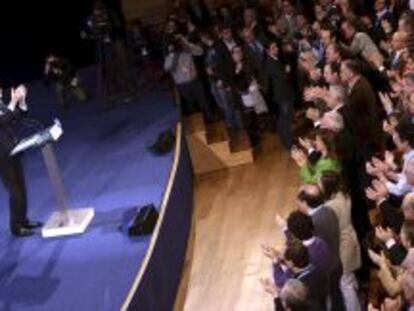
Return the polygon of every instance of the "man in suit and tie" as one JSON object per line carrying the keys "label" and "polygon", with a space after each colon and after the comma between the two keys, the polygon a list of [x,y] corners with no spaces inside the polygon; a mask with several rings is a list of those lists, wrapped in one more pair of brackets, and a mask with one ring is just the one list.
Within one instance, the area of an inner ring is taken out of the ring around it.
{"label": "man in suit and tie", "polygon": [[[406,41],[407,37],[406,33],[401,31],[397,31],[392,35],[391,44],[391,48],[389,51],[389,56],[386,62],[386,64],[389,70],[395,71],[399,71],[402,69],[403,61],[402,63],[402,58],[404,51],[406,47]],[[379,68],[381,72],[387,71],[386,70],[385,66],[384,68]]]}
{"label": "man in suit and tie", "polygon": [[266,50],[264,45],[265,43],[259,41],[255,35],[254,30],[248,28],[244,28],[242,34],[244,42],[244,46],[245,54],[248,60],[253,66],[255,73],[259,80],[259,84],[263,84],[264,80],[264,69],[266,57]]}
{"label": "man in suit and tie", "polygon": [[9,193],[10,223],[10,229],[12,234],[16,236],[29,236],[33,234],[33,229],[43,226],[40,222],[29,221],[27,217],[27,198],[23,170],[19,156],[10,156],[10,153],[18,142],[17,136],[15,132],[14,126],[20,123],[26,123],[21,115],[23,111],[27,111],[27,107],[25,99],[27,91],[25,87],[21,86],[12,91],[11,101],[7,107],[0,98],[0,177],[6,189]]}
{"label": "man in suit and tie", "polygon": [[302,212],[309,215],[312,219],[314,230],[314,235],[319,237],[327,243],[332,253],[333,259],[335,263],[334,267],[329,277],[329,293],[333,306],[334,304],[337,310],[344,310],[345,308],[342,294],[340,288],[340,279],[342,275],[342,266],[339,255],[340,236],[339,229],[339,221],[334,211],[324,204],[324,198],[318,185],[312,184],[306,184],[301,189],[297,198],[299,209]]}
{"label": "man in suit and tie", "polygon": [[294,109],[294,92],[291,85],[287,80],[284,64],[279,60],[279,49],[277,43],[273,41],[269,45],[267,51],[267,55],[265,63],[265,84],[267,85],[268,93],[268,98],[274,111],[277,115],[277,129],[279,137],[284,147],[290,150],[293,142],[292,124]]}

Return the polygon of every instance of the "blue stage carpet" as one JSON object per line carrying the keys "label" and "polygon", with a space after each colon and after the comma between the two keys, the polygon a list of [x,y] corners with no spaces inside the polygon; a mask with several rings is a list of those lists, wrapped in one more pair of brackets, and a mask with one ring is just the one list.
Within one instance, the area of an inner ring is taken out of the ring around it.
{"label": "blue stage carpet", "polygon": [[[96,103],[92,102],[86,105],[76,104],[61,118],[65,131],[64,135],[56,148],[71,206],[76,207],[94,206],[96,215],[91,226],[85,235],[45,240],[38,235],[32,238],[18,239],[12,237],[8,230],[8,198],[2,186],[0,193],[0,310],[97,310],[102,311],[119,309],[135,277],[148,246],[150,237],[130,239],[118,229],[124,216],[130,212],[132,206],[152,202],[159,206],[167,182],[172,162],[172,154],[157,158],[146,151],[146,145],[163,129],[174,128],[179,116],[167,89],[144,95],[132,103],[120,105],[111,110],[104,110]],[[24,155],[24,163],[29,202],[29,214],[32,219],[45,221],[54,209],[55,203],[40,150],[32,150]],[[31,89],[30,100],[34,114],[50,125],[58,112],[53,104],[54,92],[38,84]]]}

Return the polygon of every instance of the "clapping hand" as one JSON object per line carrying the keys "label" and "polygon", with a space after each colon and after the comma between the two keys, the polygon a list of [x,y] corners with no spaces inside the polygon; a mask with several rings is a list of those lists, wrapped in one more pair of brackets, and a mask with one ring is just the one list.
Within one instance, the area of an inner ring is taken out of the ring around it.
{"label": "clapping hand", "polygon": [[387,150],[385,153],[385,162],[389,168],[389,169],[394,170],[398,169],[397,168],[395,162],[395,157],[394,153]]}
{"label": "clapping hand", "polygon": [[280,290],[271,279],[267,278],[261,278],[260,281],[262,285],[265,292],[269,293],[273,298],[277,298],[279,296],[279,292]]}
{"label": "clapping hand", "polygon": [[310,102],[314,100],[315,98],[315,88],[311,87],[304,89],[304,100],[308,102]]}
{"label": "clapping hand", "polygon": [[278,214],[276,214],[275,217],[275,222],[277,226],[283,230],[286,228],[287,224],[285,219],[283,218]]}
{"label": "clapping hand", "polygon": [[[376,192],[383,198],[385,198],[388,194],[388,189],[385,184],[383,180],[380,180],[376,179],[374,180],[373,180],[372,184]],[[381,177],[383,177],[382,175]]]}
{"label": "clapping hand", "polygon": [[378,173],[378,169],[374,167],[374,166],[371,162],[367,162],[366,165],[366,171],[369,175],[374,176],[376,176]]}
{"label": "clapping hand", "polygon": [[321,117],[320,112],[318,109],[314,108],[308,108],[306,112],[306,117],[314,122],[319,121]]}
{"label": "clapping hand", "polygon": [[384,108],[384,109],[387,113],[388,114],[392,113],[392,112],[394,108],[393,106],[394,106],[392,101],[390,97],[387,93],[381,92],[378,93],[382,104]]}
{"label": "clapping hand", "polygon": [[302,147],[308,151],[313,148],[312,144],[310,140],[306,138],[299,138],[299,143]]}
{"label": "clapping hand", "polygon": [[382,161],[378,158],[377,157],[373,157],[371,162],[376,169],[382,172],[384,172],[388,170],[388,168],[387,164],[383,161]]}
{"label": "clapping hand", "polygon": [[280,252],[275,249],[275,248],[264,245],[262,245],[262,248],[263,254],[274,262],[277,262],[279,259],[280,261],[281,256]]}
{"label": "clapping hand", "polygon": [[402,310],[401,307],[402,307],[401,298],[400,296],[395,297],[397,298],[392,298],[386,297],[383,302],[379,309],[373,306],[373,305],[371,302],[368,306],[368,311],[398,311]]}
{"label": "clapping hand", "polygon": [[390,134],[388,135],[393,135],[395,131],[395,127],[394,124],[390,124],[392,123],[387,120],[384,120],[383,123],[383,130],[384,132]]}
{"label": "clapping hand", "polygon": [[304,152],[300,149],[296,148],[292,148],[291,155],[293,159],[297,164],[299,167],[303,167],[305,166],[307,162],[307,158]]}
{"label": "clapping hand", "polygon": [[394,235],[393,231],[389,228],[385,228],[385,229],[380,226],[377,226],[375,229],[375,234],[376,238],[385,243],[390,240],[394,237]]}
{"label": "clapping hand", "polygon": [[385,256],[383,252],[382,252],[379,254],[370,249],[368,249],[368,254],[371,260],[379,267],[383,266],[387,264],[387,261]]}
{"label": "clapping hand", "polygon": [[367,188],[365,191],[367,198],[371,200],[376,202],[378,204],[381,200],[385,200],[387,198],[388,194],[388,190],[384,183],[378,180],[374,180],[371,187]]}
{"label": "clapping hand", "polygon": [[15,93],[17,93],[18,99],[18,105],[21,110],[26,111],[28,109],[26,101],[27,92],[27,88],[25,85],[21,84],[16,88]]}

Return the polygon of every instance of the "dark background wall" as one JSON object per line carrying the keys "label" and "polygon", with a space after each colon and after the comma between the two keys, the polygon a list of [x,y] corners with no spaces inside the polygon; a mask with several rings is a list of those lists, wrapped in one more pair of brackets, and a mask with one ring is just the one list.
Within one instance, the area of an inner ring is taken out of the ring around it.
{"label": "dark background wall", "polygon": [[[76,66],[84,66],[94,62],[94,45],[90,42],[85,41],[80,38],[80,32],[84,26],[86,17],[90,14],[94,0],[39,0],[35,1],[19,0],[3,0],[0,10],[0,86],[7,87],[17,83],[23,82],[37,78],[42,74],[44,58],[48,53],[53,52],[69,57]],[[106,0],[108,5],[120,12],[118,0]]]}

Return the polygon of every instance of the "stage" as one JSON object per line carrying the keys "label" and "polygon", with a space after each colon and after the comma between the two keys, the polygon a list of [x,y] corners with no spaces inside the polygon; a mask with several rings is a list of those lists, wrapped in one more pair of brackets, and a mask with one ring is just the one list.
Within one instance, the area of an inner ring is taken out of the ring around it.
{"label": "stage", "polygon": [[[125,301],[149,247],[151,236],[131,239],[119,230],[119,226],[127,216],[131,215],[131,208],[137,205],[151,203],[160,207],[173,165],[174,152],[165,156],[157,157],[148,152],[146,147],[162,129],[175,129],[179,115],[167,88],[163,87],[145,94],[141,93],[139,98],[130,103],[117,105],[112,109],[105,109],[101,103],[94,101],[84,104],[74,103],[66,113],[59,113],[54,103],[56,97],[52,90],[36,82],[29,91],[29,102],[34,115],[49,125],[58,115],[66,132],[55,146],[68,194],[70,205],[76,207],[94,206],[96,215],[85,235],[43,240],[39,234],[33,237],[16,239],[8,231],[9,216],[7,195],[2,186],[0,190],[0,310],[119,310]],[[31,219],[46,221],[54,209],[55,203],[40,150],[32,150],[23,155],[29,204],[29,214]]]}

